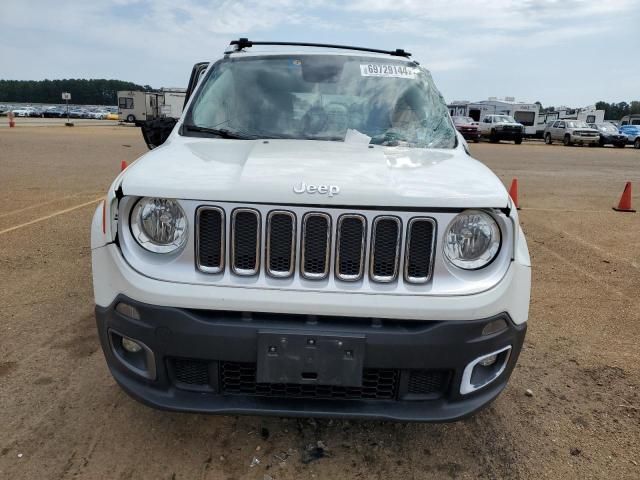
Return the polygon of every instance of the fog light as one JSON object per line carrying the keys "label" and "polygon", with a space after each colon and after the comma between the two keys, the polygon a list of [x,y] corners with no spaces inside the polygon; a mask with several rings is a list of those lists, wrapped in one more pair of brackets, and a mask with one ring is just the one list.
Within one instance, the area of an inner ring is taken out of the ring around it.
{"label": "fog light", "polygon": [[485,367],[487,367],[493,365],[496,361],[498,357],[496,354],[490,356],[485,358],[479,362],[479,364]]}
{"label": "fog light", "polygon": [[501,349],[479,357],[468,364],[464,369],[460,386],[460,393],[463,395],[476,391],[488,385],[497,379],[505,370],[509,360],[512,346],[508,346]]}
{"label": "fog light", "polygon": [[131,353],[137,353],[141,351],[142,350],[142,346],[138,343],[128,338],[124,337],[122,337],[122,347],[127,351]]}

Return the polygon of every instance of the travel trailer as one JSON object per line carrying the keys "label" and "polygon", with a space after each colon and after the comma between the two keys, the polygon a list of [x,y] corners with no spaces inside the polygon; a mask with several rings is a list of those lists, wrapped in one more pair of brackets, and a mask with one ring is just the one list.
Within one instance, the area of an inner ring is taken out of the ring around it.
{"label": "travel trailer", "polygon": [[177,119],[181,116],[184,105],[185,94],[186,89],[162,89],[158,91],[118,91],[118,112],[120,121],[139,125],[143,122],[160,118],[169,117]]}
{"label": "travel trailer", "polygon": [[596,109],[595,106],[590,106],[582,108],[571,108],[563,106],[552,112],[542,113],[538,115],[537,132],[537,137],[542,138],[547,123],[557,120],[578,120],[583,121],[588,124],[601,123],[605,122],[605,111]]}

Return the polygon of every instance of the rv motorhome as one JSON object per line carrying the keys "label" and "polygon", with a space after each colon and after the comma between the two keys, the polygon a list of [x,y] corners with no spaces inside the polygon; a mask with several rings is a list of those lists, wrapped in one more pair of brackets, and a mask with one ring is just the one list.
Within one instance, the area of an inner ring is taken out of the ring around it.
{"label": "rv motorhome", "polygon": [[480,121],[488,115],[507,115],[512,117],[519,123],[525,127],[525,136],[535,136],[537,130],[539,110],[539,104],[533,103],[516,102],[514,97],[506,97],[502,100],[495,97],[491,97],[487,100],[483,100],[478,102],[457,101],[448,105],[451,116],[468,116],[472,118],[476,121]]}
{"label": "rv motorhome", "polygon": [[178,119],[182,113],[186,93],[186,89],[171,88],[173,89],[162,89],[159,91],[118,91],[118,108],[119,120],[122,122],[135,123],[137,126],[146,121],[167,117]]}

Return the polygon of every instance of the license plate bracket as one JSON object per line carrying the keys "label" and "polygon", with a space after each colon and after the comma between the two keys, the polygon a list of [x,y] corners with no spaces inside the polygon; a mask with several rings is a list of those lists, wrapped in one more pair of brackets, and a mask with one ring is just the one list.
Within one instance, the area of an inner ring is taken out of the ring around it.
{"label": "license plate bracket", "polygon": [[304,334],[281,331],[259,331],[258,336],[258,348],[256,382],[261,383],[332,385],[350,387],[361,387],[365,348],[365,339],[364,335],[346,334],[337,335],[329,334]]}

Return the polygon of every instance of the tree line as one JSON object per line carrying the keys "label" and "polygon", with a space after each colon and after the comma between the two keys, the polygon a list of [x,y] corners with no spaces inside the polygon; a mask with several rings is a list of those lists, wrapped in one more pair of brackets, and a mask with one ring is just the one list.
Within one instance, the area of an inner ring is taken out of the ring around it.
{"label": "tree line", "polygon": [[63,103],[61,96],[62,92],[68,92],[72,95],[70,103],[84,105],[117,105],[117,90],[152,90],[149,85],[142,86],[134,83],[119,80],[99,79],[61,79],[59,80],[43,80],[39,81],[25,80],[0,80],[0,102],[39,103],[52,103],[56,104]]}
{"label": "tree line", "polygon": [[[596,109],[605,111],[604,118],[608,120],[619,120],[623,117],[630,114],[640,114],[640,101],[610,103],[603,101],[599,101],[595,103]],[[540,113],[548,113],[556,111],[556,107],[551,106],[544,108],[540,101],[534,103],[539,104],[539,109]]]}

